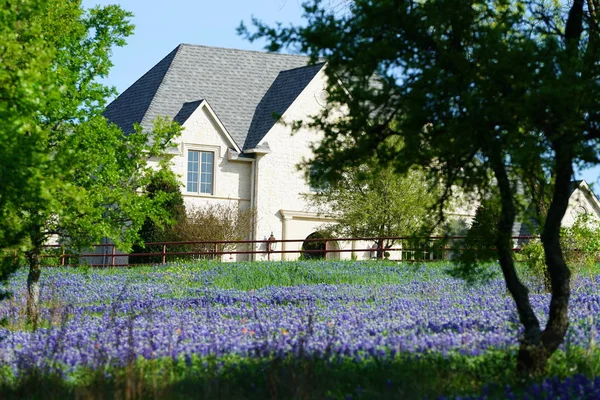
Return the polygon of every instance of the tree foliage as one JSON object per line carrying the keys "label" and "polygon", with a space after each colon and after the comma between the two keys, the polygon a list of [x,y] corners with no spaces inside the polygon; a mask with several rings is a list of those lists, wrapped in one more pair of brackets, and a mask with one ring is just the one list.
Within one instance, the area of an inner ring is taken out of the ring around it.
{"label": "tree foliage", "polygon": [[[308,201],[316,207],[322,215],[332,218],[337,221],[325,228],[334,237],[369,237],[378,238],[417,235],[435,226],[435,216],[432,212],[437,196],[435,188],[423,172],[415,169],[401,175],[389,167],[383,168],[370,164],[345,172],[343,178],[323,186],[323,188],[307,196]],[[382,256],[384,250],[390,248],[396,241],[392,239],[377,240],[379,250],[378,259]]]}
{"label": "tree foliage", "polygon": [[[41,38],[43,30],[40,20],[41,9],[39,2],[30,1],[19,4],[5,0],[0,2],[0,49],[2,61],[0,65],[0,158],[1,162],[0,175],[0,241],[2,245],[2,264],[0,268],[0,282],[5,281],[9,275],[17,266],[14,256],[16,251],[22,249],[22,242],[27,232],[22,228],[20,216],[16,212],[23,198],[33,202],[43,201],[43,176],[36,167],[47,160],[39,150],[37,144],[42,138],[44,134],[36,122],[37,110],[45,107],[50,102],[58,98],[59,92],[44,73],[50,66],[53,48]],[[3,290],[0,294],[0,299],[8,295]]]}
{"label": "tree foliage", "polygon": [[492,199],[486,199],[478,206],[471,226],[466,235],[464,246],[465,250],[462,254],[463,260],[469,266],[475,263],[489,261],[496,258],[496,253],[493,248],[493,244],[498,232],[497,231],[498,222],[500,215],[500,206]]}
{"label": "tree foliage", "polygon": [[129,21],[131,14],[114,5],[84,10],[78,1],[23,0],[19,2],[3,1],[0,10],[2,18],[2,62],[0,74],[2,96],[0,105],[1,167],[0,210],[2,217],[0,228],[3,249],[16,249],[24,251],[30,268],[28,280],[28,312],[34,327],[37,321],[41,254],[42,246],[52,237],[74,249],[84,248],[106,236],[126,250],[138,237],[138,229],[147,216],[157,219],[164,217],[164,210],[151,198],[138,195],[137,190],[146,186],[154,172],[147,164],[149,157],[158,156],[178,129],[171,121],[157,120],[152,136],[140,129],[128,136],[101,116],[106,100],[115,91],[97,81],[105,77],[111,66],[110,56],[113,46],[122,46],[134,28]]}
{"label": "tree foliage", "polygon": [[[574,163],[597,164],[600,133],[600,81],[598,12],[600,4],[597,0],[576,0],[566,3],[548,0],[424,0],[355,0],[348,13],[338,15],[324,9],[318,0],[305,3],[306,26],[270,28],[255,19],[255,33],[241,27],[249,39],[268,37],[271,51],[287,47],[310,54],[314,61],[321,57],[327,61],[330,106],[319,116],[305,124],[324,132],[324,140],[314,148],[315,159],[310,161],[332,178],[339,178],[347,169],[359,165],[374,151],[382,162],[404,171],[417,164],[440,176],[445,188],[440,204],[451,198],[454,186],[469,191],[488,191],[490,173],[495,178],[501,210],[494,244],[507,287],[513,297],[524,331],[518,358],[519,371],[536,374],[544,370],[547,360],[563,341],[568,325],[568,309],[570,293],[570,272],[565,263],[559,240],[561,220],[567,208]],[[519,209],[517,188],[522,181],[531,198],[551,198],[546,215],[541,215],[542,239],[552,291],[548,320],[543,331],[530,303],[528,290],[515,271],[512,250],[511,229]],[[405,146],[400,150],[388,144],[390,137],[401,138]],[[343,118],[335,118],[341,105],[347,111]]]}
{"label": "tree foliage", "polygon": [[[143,244],[137,244],[133,246],[132,253],[159,253],[163,250],[161,245],[150,245],[147,243],[156,242],[162,242],[175,241],[179,239],[175,231],[177,224],[185,223],[186,213],[184,202],[180,187],[181,185],[177,177],[172,170],[168,161],[165,161],[158,172],[151,177],[149,184],[145,188],[144,195],[149,197],[154,202],[161,205],[167,214],[164,219],[158,220],[147,217],[144,221],[139,232],[140,239]],[[134,256],[129,258],[131,263],[158,263],[162,262],[162,256],[142,256],[136,257]]]}

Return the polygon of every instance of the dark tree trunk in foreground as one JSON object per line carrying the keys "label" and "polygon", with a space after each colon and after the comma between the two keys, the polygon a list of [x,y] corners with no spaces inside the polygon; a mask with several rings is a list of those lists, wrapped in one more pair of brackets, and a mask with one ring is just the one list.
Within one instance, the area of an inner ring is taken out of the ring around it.
{"label": "dark tree trunk in foreground", "polygon": [[[519,319],[524,328],[524,335],[522,339],[517,369],[527,374],[536,374],[534,364],[521,362],[521,354],[523,350],[529,348],[531,344],[540,343],[541,335],[539,322],[532,308],[529,298],[529,292],[527,288],[520,280],[516,272],[513,257],[512,229],[516,215],[513,191],[510,182],[501,154],[494,154],[490,158],[497,181],[501,200],[501,211],[496,239],[496,244],[499,261],[507,287],[516,304]],[[539,357],[533,357],[531,361],[534,362]]]}
{"label": "dark tree trunk in foreground", "polygon": [[555,177],[555,184],[553,196],[542,234],[542,239],[552,294],[550,304],[549,319],[540,341],[521,348],[519,356],[519,363],[525,366],[531,365],[535,366],[534,373],[542,372],[546,365],[548,359],[556,350],[564,339],[569,324],[568,317],[568,310],[570,294],[570,281],[571,273],[565,262],[560,243],[560,232],[561,222],[568,206],[570,192],[571,178],[573,174],[572,157],[559,147],[557,151],[557,165]]}
{"label": "dark tree trunk in foreground", "polygon": [[384,240],[382,239],[380,239],[376,241],[377,250],[376,253],[376,258],[379,260],[385,259],[384,258],[385,251]]}
{"label": "dark tree trunk in foreground", "polygon": [[[546,261],[547,273],[550,279],[551,297],[548,322],[543,332],[528,340],[523,340],[519,351],[518,362],[519,370],[534,375],[538,375],[544,372],[549,358],[557,349],[563,341],[569,325],[568,312],[570,293],[570,282],[571,274],[565,262],[560,243],[560,230],[562,219],[567,209],[570,195],[571,178],[573,177],[573,162],[575,155],[576,142],[574,138],[578,132],[569,132],[568,126],[565,132],[560,132],[561,127],[550,122],[546,130],[546,135],[550,140],[555,156],[555,164],[553,170],[554,185],[552,197],[544,225],[541,239],[543,244]],[[583,30],[583,12],[584,0],[574,0],[569,11],[565,29],[566,53],[571,62],[578,58],[579,44]],[[565,71],[565,79],[571,79],[574,83],[579,79],[575,69],[568,65]],[[569,110],[575,117],[578,113],[578,109]]]}
{"label": "dark tree trunk in foreground", "polygon": [[572,165],[572,156],[566,151],[557,146],[554,192],[543,230],[542,237],[548,273],[551,283],[551,296],[549,319],[544,331],[541,331],[540,324],[530,303],[528,290],[519,279],[514,266],[511,235],[516,213],[514,197],[506,169],[502,162],[501,156],[497,156],[492,162],[500,193],[502,207],[496,241],[499,259],[507,287],[515,302],[520,321],[524,328],[524,335],[520,344],[517,369],[520,373],[530,376],[539,376],[545,371],[548,360],[563,341],[568,327],[568,309],[570,293],[570,272],[565,262],[560,245],[560,232],[561,222],[567,208],[570,192],[570,183],[573,172]]}
{"label": "dark tree trunk in foreground", "polygon": [[40,258],[39,253],[39,248],[35,248],[27,253],[27,259],[29,263],[29,272],[27,280],[27,319],[35,331],[39,323],[39,312],[40,286],[39,282],[41,274]]}
{"label": "dark tree trunk in foreground", "polygon": [[[520,281],[515,271],[511,248],[511,234],[515,216],[514,197],[512,193],[502,154],[490,154],[490,161],[498,182],[502,204],[497,243],[500,264],[503,271],[507,287],[516,303],[518,314],[525,331],[519,347],[517,371],[525,375],[540,376],[545,370],[549,359],[563,341],[569,325],[568,314],[571,274],[565,262],[560,243],[560,230],[562,219],[567,209],[570,195],[570,188],[573,171],[574,150],[578,141],[574,138],[578,132],[569,131],[568,125],[563,133],[559,125],[550,121],[544,132],[550,141],[555,155],[553,173],[554,186],[550,206],[543,226],[542,239],[546,261],[547,273],[550,279],[551,295],[548,323],[542,332],[539,322],[532,309],[527,289]],[[574,61],[577,57],[578,47],[582,32],[583,8],[584,0],[574,0],[566,23],[565,36],[567,55]],[[565,76],[570,73],[574,83],[579,78],[567,68]],[[579,110],[574,109],[569,111],[576,116]],[[491,148],[491,153],[498,153]]]}

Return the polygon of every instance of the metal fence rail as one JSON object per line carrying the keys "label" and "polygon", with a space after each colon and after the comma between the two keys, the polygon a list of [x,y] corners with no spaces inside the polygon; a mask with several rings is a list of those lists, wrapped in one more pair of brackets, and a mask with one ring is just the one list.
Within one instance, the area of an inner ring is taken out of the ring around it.
{"label": "metal fence rail", "polygon": [[[46,245],[42,256],[45,264],[66,266],[85,265],[103,267],[109,266],[120,267],[144,264],[162,264],[179,259],[221,259],[225,256],[231,258],[238,255],[247,255],[254,259],[258,255],[267,260],[278,259],[277,254],[282,259],[288,255],[309,258],[330,258],[335,255],[350,253],[355,256],[362,253],[362,259],[373,258],[386,254],[390,258],[407,262],[419,262],[449,260],[465,250],[462,246],[465,236],[457,236],[447,237],[435,236],[426,238],[400,237],[334,238],[292,239],[279,240],[272,238],[265,240],[213,241],[155,242],[145,243],[144,247],[148,252],[135,252],[127,253],[121,252],[112,244],[98,244],[82,252],[76,252],[63,245]],[[537,236],[515,236],[512,240],[516,243],[526,243]],[[322,245],[320,249],[303,249],[304,244],[313,243]],[[396,243],[391,247],[384,247],[380,244],[387,241]],[[295,244],[294,248],[284,248],[289,244]],[[518,252],[519,248],[515,246],[514,251]]]}

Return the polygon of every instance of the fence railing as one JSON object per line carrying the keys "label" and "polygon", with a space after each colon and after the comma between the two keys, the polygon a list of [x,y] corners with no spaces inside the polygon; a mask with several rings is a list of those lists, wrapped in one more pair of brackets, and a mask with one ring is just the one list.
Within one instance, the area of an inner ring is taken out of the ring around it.
{"label": "fence railing", "polygon": [[[183,259],[216,259],[224,261],[239,260],[243,257],[253,260],[289,260],[301,258],[310,259],[316,258],[335,259],[365,259],[382,258],[410,262],[420,262],[446,260],[452,259],[465,250],[462,246],[465,236],[437,236],[424,238],[402,237],[325,238],[295,239],[278,240],[273,238],[265,240],[207,241],[155,242],[145,243],[143,251],[126,253],[119,251],[114,244],[98,244],[83,252],[76,252],[63,245],[46,245],[42,255],[45,264],[68,266],[80,265],[99,266],[128,266],[144,264],[162,264]],[[519,251],[520,245],[538,237],[532,236],[516,236],[512,238],[515,244],[514,251]]]}

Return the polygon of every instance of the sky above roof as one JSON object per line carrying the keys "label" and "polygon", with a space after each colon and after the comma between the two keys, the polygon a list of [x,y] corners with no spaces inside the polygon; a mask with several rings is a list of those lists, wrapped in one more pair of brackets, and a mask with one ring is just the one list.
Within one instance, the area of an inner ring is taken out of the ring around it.
{"label": "sky above roof", "polygon": [[302,23],[302,0],[219,0],[215,1],[193,0],[150,1],[146,0],[83,0],[83,7],[88,8],[98,5],[120,4],[122,8],[134,14],[132,21],[135,26],[134,34],[128,38],[126,47],[114,48],[112,59],[114,66],[105,82],[116,87],[119,93],[123,91],[181,43],[249,50],[264,50],[265,41],[251,43],[237,34],[236,29],[243,20],[246,25],[251,25],[251,18],[254,16],[270,24],[280,21],[297,25]]}
{"label": "sky above roof", "polygon": [[[122,92],[176,47],[180,43],[251,50],[263,50],[267,42],[261,41],[251,43],[237,34],[236,29],[242,20],[249,26],[253,15],[271,25],[277,22],[296,25],[303,24],[301,0],[219,0],[215,1],[197,0],[181,0],[159,1],[137,0],[82,0],[83,6],[89,8],[97,5],[118,4],[135,15],[132,20],[136,27],[134,34],[127,41],[126,47],[114,49],[112,58],[114,66],[105,83],[116,87],[118,92]],[[577,178],[586,180],[596,193],[600,193],[600,167],[578,172]]]}

